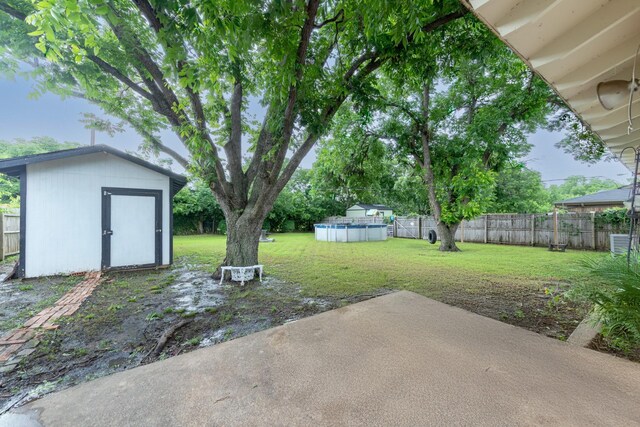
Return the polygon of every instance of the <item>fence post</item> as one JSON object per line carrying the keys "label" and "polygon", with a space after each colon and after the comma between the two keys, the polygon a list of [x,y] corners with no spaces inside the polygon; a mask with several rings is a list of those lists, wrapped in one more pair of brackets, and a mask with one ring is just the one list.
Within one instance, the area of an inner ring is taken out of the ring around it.
{"label": "fence post", "polygon": [[535,214],[532,214],[531,217],[531,246],[535,246]]}
{"label": "fence post", "polygon": [[485,215],[484,228],[484,243],[488,243],[488,220],[489,214]]}
{"label": "fence post", "polygon": [[393,236],[394,238],[397,237],[397,225],[398,219],[396,218],[398,217],[394,218],[393,229]]}
{"label": "fence post", "polygon": [[0,250],[0,258],[3,262],[5,258],[6,249],[5,251],[6,244],[5,246],[5,217],[4,213],[0,213],[0,243],[1,241]]}
{"label": "fence post", "polygon": [[595,212],[591,212],[591,221],[592,241],[592,245],[593,250],[596,250],[596,241],[597,243],[596,234],[595,216]]}
{"label": "fence post", "polygon": [[422,240],[422,216],[418,216],[418,239]]}
{"label": "fence post", "polygon": [[464,220],[462,220],[461,223],[461,243],[464,243]]}

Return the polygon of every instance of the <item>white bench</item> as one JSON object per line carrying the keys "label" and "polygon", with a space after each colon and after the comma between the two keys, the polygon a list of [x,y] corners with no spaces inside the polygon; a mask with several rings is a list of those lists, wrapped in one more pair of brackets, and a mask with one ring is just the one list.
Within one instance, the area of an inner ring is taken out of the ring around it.
{"label": "white bench", "polygon": [[248,281],[253,279],[255,275],[255,270],[258,269],[260,282],[262,282],[263,265],[254,265],[252,266],[239,267],[231,266],[221,266],[221,274],[220,285],[223,283],[226,271],[231,272],[231,281],[240,281],[242,287],[245,281]]}

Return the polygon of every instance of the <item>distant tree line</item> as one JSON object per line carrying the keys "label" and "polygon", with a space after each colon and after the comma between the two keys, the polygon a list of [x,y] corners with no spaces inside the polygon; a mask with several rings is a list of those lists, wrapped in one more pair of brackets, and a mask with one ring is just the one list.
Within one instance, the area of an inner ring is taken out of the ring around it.
{"label": "distant tree line", "polygon": [[[356,154],[346,151],[337,152],[326,146],[319,150],[317,160],[311,169],[301,169],[297,171],[276,201],[272,210],[263,224],[263,228],[275,232],[312,231],[314,224],[329,216],[345,216],[346,209],[357,203],[378,203],[393,207],[395,215],[430,215],[431,211],[424,186],[419,177],[414,176],[408,168],[392,160],[383,143],[382,147],[371,147],[365,159],[359,159],[357,169],[348,163]],[[512,163],[495,177],[485,209],[480,213],[543,213],[552,211],[554,202],[618,187],[622,185],[611,179],[571,176],[559,184],[545,186],[539,172],[531,170],[516,162]],[[226,227],[222,213],[203,183],[196,181],[177,194],[174,203],[174,223],[178,234],[225,233]]]}

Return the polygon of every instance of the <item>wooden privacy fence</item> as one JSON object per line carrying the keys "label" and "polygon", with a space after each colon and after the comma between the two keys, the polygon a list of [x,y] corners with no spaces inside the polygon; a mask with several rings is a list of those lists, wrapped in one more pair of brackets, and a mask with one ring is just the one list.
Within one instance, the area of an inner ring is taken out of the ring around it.
{"label": "wooden privacy fence", "polygon": [[1,249],[0,256],[2,260],[9,256],[18,254],[20,250],[20,214],[12,214],[2,213],[0,216],[0,231],[2,244]]}
{"label": "wooden privacy fence", "polygon": [[[541,246],[545,247],[554,241],[554,219],[553,214],[487,214],[469,221],[463,221],[456,232],[455,239],[462,242],[489,243],[519,245]],[[628,227],[608,224],[598,224],[593,213],[581,214],[569,213],[571,214],[558,214],[558,243],[567,244],[568,248],[578,249],[605,250],[610,250],[610,234],[623,234],[628,233]],[[424,216],[420,217],[397,217],[394,224],[394,237],[422,239],[426,239],[429,229],[437,230],[435,221],[433,217]]]}

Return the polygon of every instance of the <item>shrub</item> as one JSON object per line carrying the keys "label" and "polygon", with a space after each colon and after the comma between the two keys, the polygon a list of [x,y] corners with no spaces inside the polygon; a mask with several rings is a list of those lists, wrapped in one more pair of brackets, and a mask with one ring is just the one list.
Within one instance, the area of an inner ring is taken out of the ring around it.
{"label": "shrub", "polygon": [[638,255],[636,253],[632,258],[632,263],[628,267],[626,256],[610,257],[587,260],[583,263],[585,268],[593,275],[604,280],[599,284],[581,284],[568,293],[570,298],[590,302],[594,307],[594,320],[602,322],[602,334],[609,342],[611,346],[624,352],[628,352],[640,347],[640,272]]}

